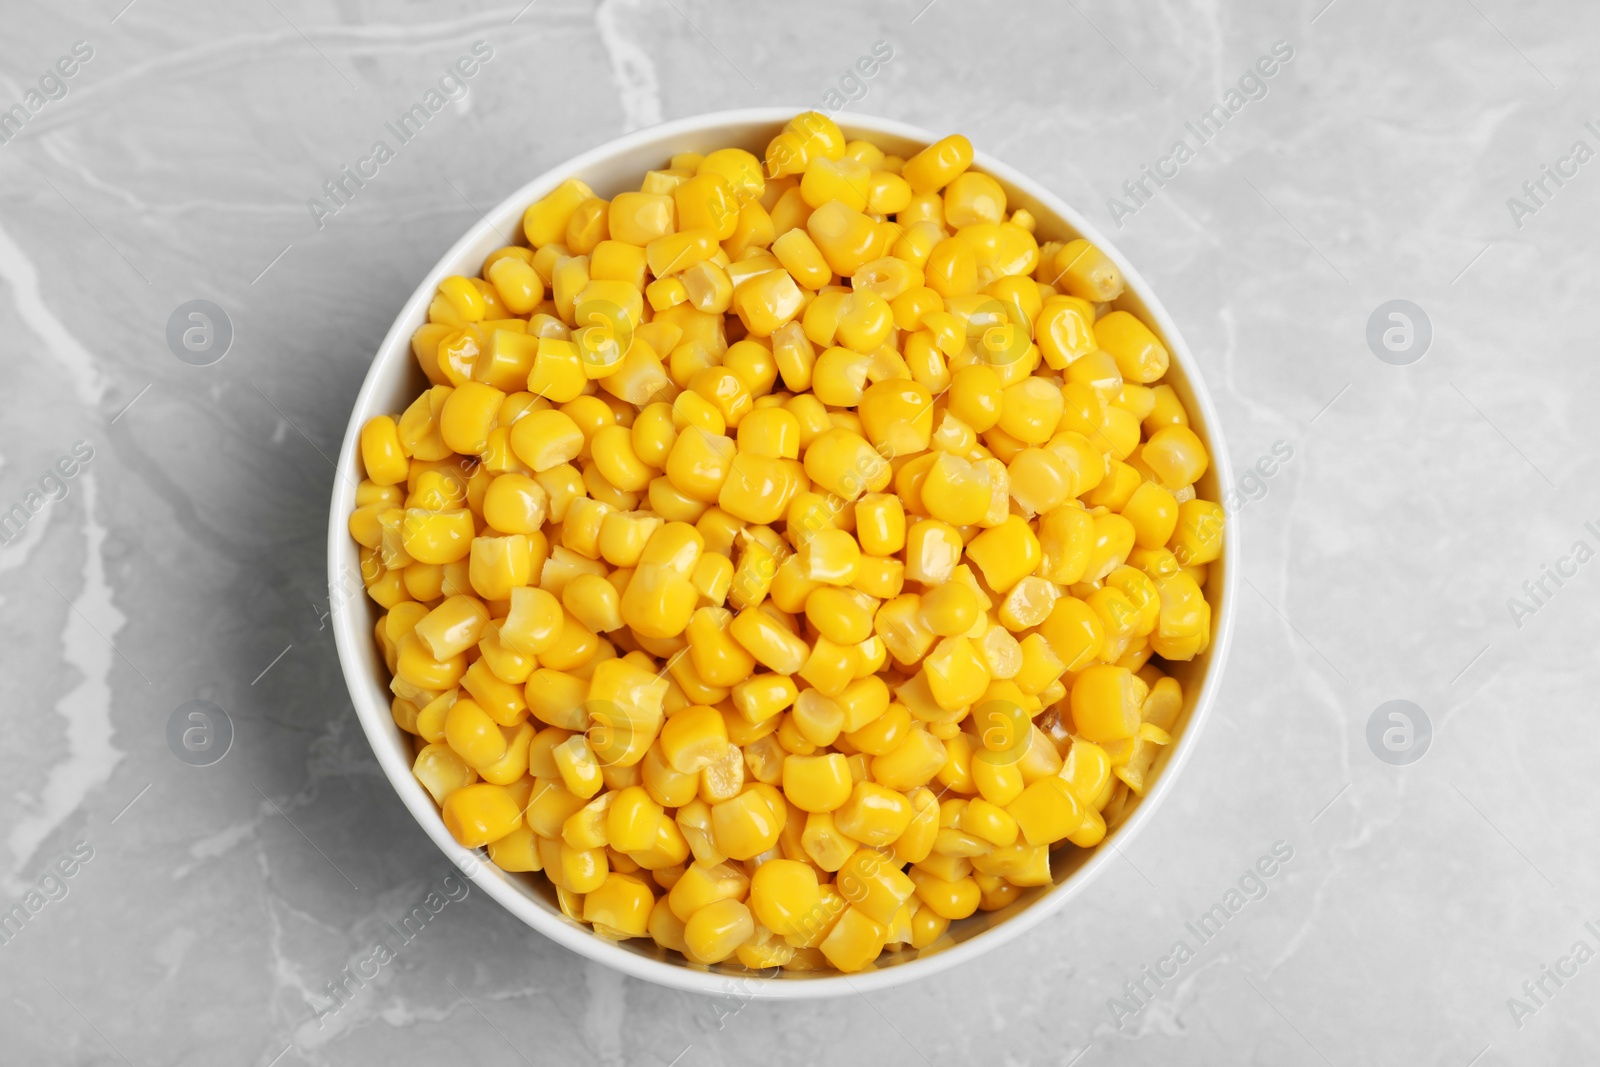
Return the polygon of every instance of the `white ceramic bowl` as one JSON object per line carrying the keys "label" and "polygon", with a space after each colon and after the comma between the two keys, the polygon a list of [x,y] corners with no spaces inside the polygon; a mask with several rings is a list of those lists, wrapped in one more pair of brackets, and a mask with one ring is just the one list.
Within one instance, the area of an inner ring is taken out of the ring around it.
{"label": "white ceramic bowl", "polygon": [[[888,954],[872,969],[852,976],[791,974],[753,982],[742,968],[692,966],[641,938],[619,944],[604,940],[561,914],[543,876],[505,873],[451,838],[432,799],[412,774],[409,741],[392,720],[386,671],[373,637],[377,606],[360,591],[358,548],[346,530],[360,473],[357,458],[359,429],[371,416],[402,410],[425,385],[408,344],[441,280],[453,274],[477,276],[485,255],[519,233],[522,211],[570,176],[581,177],[603,197],[636,187],[645,171],[662,166],[675,153],[741,145],[761,157],[769,140],[799,109],[760,108],[720,112],[662,124],[617,138],[536,178],[501,202],[449,249],[420,283],[385,337],[358,396],[341,449],[330,514],[328,552],[337,648],[354,707],[385,774],[425,832],[482,890],[539,932],[584,956],[660,985],[707,994],[787,998],[816,998],[882,989],[947,970],[1026,932],[1056,912],[1117,860],[1111,848],[1065,849],[1053,859],[1054,885],[1030,891],[1008,908],[954,923],[942,947]],[[1088,238],[1120,267],[1128,286],[1118,305],[1138,314],[1163,338],[1173,357],[1167,379],[1186,404],[1193,428],[1207,444],[1213,460],[1199,487],[1202,497],[1218,501],[1234,484],[1214,409],[1192,355],[1166,311],[1137,271],[1087,220],[1041,185],[980,152],[973,163],[1005,186],[1012,206],[1025,206],[1037,217],[1041,239]],[[1231,641],[1238,534],[1230,528],[1227,553],[1211,567],[1206,593],[1213,610],[1214,638],[1207,653],[1171,671],[1183,684],[1187,705],[1155,768],[1155,784],[1111,832],[1110,839],[1124,847],[1142,830],[1176,782],[1213,703]],[[907,157],[937,138],[925,131],[891,120],[844,113],[836,118],[848,137],[868,137],[887,150]]]}

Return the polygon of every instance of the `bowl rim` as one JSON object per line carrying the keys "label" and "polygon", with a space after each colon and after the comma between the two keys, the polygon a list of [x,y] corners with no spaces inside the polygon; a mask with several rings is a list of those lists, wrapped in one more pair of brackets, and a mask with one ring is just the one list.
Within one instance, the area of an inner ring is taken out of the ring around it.
{"label": "bowl rim", "polygon": [[[1226,561],[1216,605],[1210,661],[1183,732],[1155,783],[1115,834],[1123,840],[1112,847],[1098,848],[1079,868],[1020,912],[949,948],[887,968],[782,981],[749,978],[651,958],[627,950],[538,907],[477,851],[464,848],[450,836],[433,800],[386,737],[393,724],[387,691],[375,686],[360,661],[360,643],[373,639],[353,610],[338,610],[342,575],[359,574],[359,556],[347,524],[360,474],[356,462],[360,429],[394,362],[410,359],[410,335],[442,278],[461,271],[465,255],[508,218],[520,219],[523,208],[568,177],[650,143],[751,124],[782,125],[807,107],[754,107],[699,114],[628,132],[546,170],[491,207],[438,259],[400,310],[374,355],[352,409],[338,459],[330,510],[328,552],[330,611],[339,662],[356,714],[383,772],[421,828],[447,858],[489,896],[537,932],[584,957],[654,984],[704,995],[764,999],[816,999],[883,990],[944,972],[1010,941],[1041,924],[1096,881],[1125,845],[1149,823],[1191,758],[1214,705],[1231,648],[1240,559],[1237,523],[1229,523]],[[1112,258],[1162,335],[1201,414],[1221,500],[1234,488],[1232,470],[1215,407],[1193,355],[1159,297],[1123,254],[1086,217],[1038,181],[977,150],[972,165],[1028,194]],[[849,133],[897,136],[929,145],[940,138],[919,127],[883,117],[851,112],[831,116]]]}

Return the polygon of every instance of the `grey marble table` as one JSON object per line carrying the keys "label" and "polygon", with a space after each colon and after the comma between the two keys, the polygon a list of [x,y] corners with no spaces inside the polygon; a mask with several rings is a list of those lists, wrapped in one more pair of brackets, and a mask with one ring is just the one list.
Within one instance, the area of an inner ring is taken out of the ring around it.
{"label": "grey marble table", "polygon": [[[598,1064],[831,1063],[1492,1065],[1573,1062],[1600,1037],[1600,872],[1594,828],[1600,497],[1584,479],[1600,457],[1594,316],[1600,135],[1599,8],[1573,0],[966,3],[723,5],[700,0],[542,0],[491,5],[87,0],[69,5],[4,1],[0,13],[0,109],[0,189],[0,349],[8,381],[0,423],[0,688],[4,701],[0,912],[24,903],[29,919],[0,942],[0,1061],[21,1064]],[[711,1001],[631,981],[554,947],[477,892],[448,905],[337,1012],[317,1020],[310,1005],[451,870],[393,796],[354,720],[328,632],[323,542],[333,454],[372,351],[417,279],[484,208],[547,167],[628,129],[725,107],[777,103],[877,112],[971,139],[1087,210],[1140,266],[1185,330],[1219,403],[1235,467],[1260,466],[1235,514],[1244,578],[1235,656],[1182,788],[1109,876],[1036,932],[955,973],[872,997],[793,1006]],[[227,708],[236,733],[222,762],[186,767],[166,741],[173,712],[192,699]],[[341,206],[324,187],[368,155],[388,123],[433,89],[449,99]],[[168,319],[193,299],[222,308],[232,333],[225,359],[174,357]],[[894,53],[870,81],[848,73],[880,41]],[[1190,925],[1234,901],[1219,933]],[[445,77],[479,46],[473,77]]]}

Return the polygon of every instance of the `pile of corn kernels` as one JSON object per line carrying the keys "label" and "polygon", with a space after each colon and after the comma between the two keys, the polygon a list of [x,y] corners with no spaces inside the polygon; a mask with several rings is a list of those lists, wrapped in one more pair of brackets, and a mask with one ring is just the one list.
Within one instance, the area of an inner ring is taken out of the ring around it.
{"label": "pile of corn kernels", "polygon": [[565,914],[606,939],[647,938],[697,964],[857,972],[888,950],[940,948],[950,924],[1051,882],[1051,850],[1094,847],[1146,779],[1184,703],[1179,684],[1158,667],[1205,651],[1212,621],[1202,588],[1222,545],[1223,510],[1194,491],[1210,460],[1166,374],[1170,355],[1142,320],[1116,306],[1124,284],[1116,265],[1086,240],[1038,241],[1035,218],[972,164],[971,144],[955,135],[901,160],[813,112],[792,119],[760,158],[738,147],[680,155],[608,202],[573,178],[525,211],[522,244],[491,252],[478,278],[446,278],[412,344],[429,387],[402,414],[372,418],[359,435],[365,473],[350,522],[370,596],[386,610],[375,632],[392,677],[393,719],[414,738],[416,776],[438,802],[450,833],[509,872],[544,872]]}

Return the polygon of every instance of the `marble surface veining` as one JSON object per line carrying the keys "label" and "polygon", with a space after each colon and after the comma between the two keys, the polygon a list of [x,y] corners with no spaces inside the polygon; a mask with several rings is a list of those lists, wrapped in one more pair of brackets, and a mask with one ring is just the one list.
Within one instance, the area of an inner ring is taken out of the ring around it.
{"label": "marble surface veining", "polygon": [[[1600,867],[1594,846],[1600,494],[1584,479],[1600,457],[1593,321],[1600,186],[1600,8],[1573,0],[1365,0],[806,4],[559,0],[486,4],[1,2],[0,113],[0,514],[22,509],[0,548],[0,912],[23,902],[30,919],[0,945],[0,1059],[15,1064],[969,1064],[1532,1064],[1581,1062],[1600,1036]],[[843,107],[962,133],[1087,211],[1140,267],[1187,335],[1214,393],[1236,469],[1260,464],[1235,515],[1243,578],[1234,658],[1181,788],[1108,876],[1032,934],[952,973],[878,995],[802,1005],[712,1001],[626,979],[545,942],[478,892],[458,898],[446,863],[398,802],[355,723],[330,639],[323,543],[333,455],[372,352],[415,282],[482,210],[546,168],[629,129],[706,111],[753,104]],[[449,99],[336,213],[307,206],[430,89]],[[233,747],[211,767],[185,766],[166,741],[173,710],[198,698],[230,712]],[[202,367],[174,358],[167,320],[191,299],[223,308],[234,335],[225,358]],[[1369,745],[1368,719],[1388,700],[1412,701],[1432,724],[1426,757],[1402,766],[1381,760],[1386,717]],[[319,1019],[329,982],[355,965],[374,976]],[[408,940],[393,925],[432,892],[443,904]],[[870,80],[850,71],[881,40],[894,55]],[[447,75],[480,41],[493,54],[467,79]],[[1229,921],[1209,937],[1190,926],[1221,903]],[[1373,313],[1400,298],[1422,310],[1397,321]]]}

